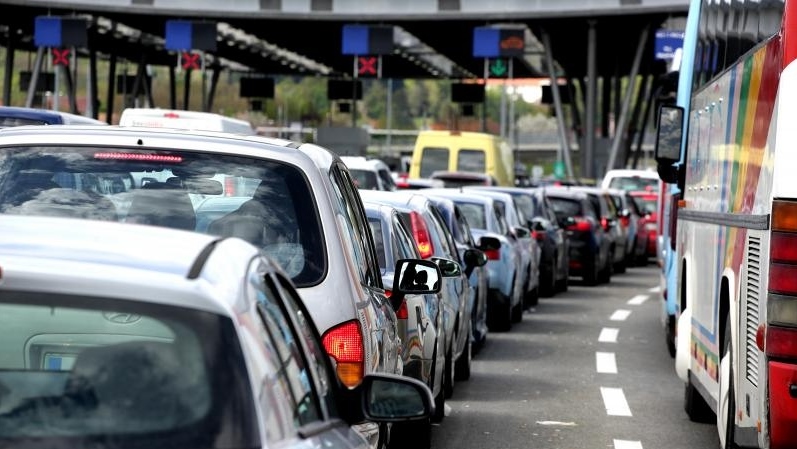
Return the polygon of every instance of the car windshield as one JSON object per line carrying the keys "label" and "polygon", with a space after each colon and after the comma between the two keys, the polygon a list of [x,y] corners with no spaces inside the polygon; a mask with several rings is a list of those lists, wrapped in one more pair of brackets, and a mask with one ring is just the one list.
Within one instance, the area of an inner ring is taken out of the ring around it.
{"label": "car windshield", "polygon": [[121,148],[115,149],[69,146],[46,147],[7,147],[0,155],[0,212],[11,214],[62,216],[145,224],[242,238],[261,248],[281,265],[299,287],[317,284],[324,275],[326,262],[319,217],[309,182],[300,170],[282,162],[258,158],[173,150],[165,151]]}
{"label": "car windshield", "polygon": [[0,405],[0,441],[6,447],[25,447],[26,442],[37,441],[38,447],[97,448],[112,440],[114,448],[170,447],[217,448],[258,446],[258,428],[253,418],[254,405],[242,353],[236,342],[234,325],[230,319],[208,312],[142,302],[122,301],[111,298],[74,296],[46,293],[5,291],[0,302]]}
{"label": "car windshield", "polygon": [[374,190],[379,188],[377,180],[377,174],[375,171],[360,169],[356,169],[348,168],[358,189]]}

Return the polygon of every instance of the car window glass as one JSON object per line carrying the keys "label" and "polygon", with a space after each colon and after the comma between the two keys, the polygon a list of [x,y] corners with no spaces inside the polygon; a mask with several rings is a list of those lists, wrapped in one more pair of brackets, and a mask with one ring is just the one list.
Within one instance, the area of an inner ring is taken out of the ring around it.
{"label": "car window glass", "polygon": [[385,251],[385,237],[382,231],[382,221],[377,217],[368,217],[368,221],[372,234],[377,256],[378,263],[382,274],[385,274],[386,270]]}
{"label": "car window glass", "polygon": [[478,149],[460,149],[457,153],[457,171],[472,172],[483,173],[486,167],[485,160],[485,151]]}
{"label": "car window glass", "polygon": [[342,226],[345,232],[343,233],[345,245],[349,246],[348,253],[354,257],[356,265],[361,282],[365,283],[368,276],[368,262],[366,259],[366,242],[363,241],[361,232],[357,229],[359,222],[356,205],[352,204],[352,200],[345,186],[345,181],[340,170],[334,167],[330,172],[330,177],[338,204],[339,210],[343,215],[338,215],[338,221],[340,226]]}
{"label": "car window glass", "polygon": [[349,171],[354,181],[356,186],[360,189],[371,190],[378,190],[379,187],[377,179],[377,175],[373,170],[359,169],[349,168]]}
{"label": "car window glass", "polygon": [[0,404],[0,439],[9,447],[28,447],[34,440],[39,447],[61,447],[82,446],[75,441],[124,441],[132,435],[139,441],[156,441],[164,447],[226,448],[259,446],[258,425],[251,417],[255,412],[254,398],[234,323],[228,317],[186,307],[170,306],[147,301],[132,301],[103,296],[100,290],[93,296],[60,294],[52,292],[17,292],[6,290],[0,298],[0,377],[3,395]]}
{"label": "car window glass", "polygon": [[485,210],[485,206],[478,203],[461,202],[457,202],[462,213],[469,225],[473,228],[486,230],[488,229],[487,224]]}
{"label": "car window glass", "polygon": [[395,229],[394,241],[397,245],[400,258],[420,258],[417,248],[409,231],[407,228],[397,215],[394,215],[391,220],[394,231]]}
{"label": "car window glass", "polygon": [[384,169],[379,169],[377,173],[382,182],[386,189],[391,191],[396,190],[396,185],[394,180],[392,176],[388,170]]}
{"label": "car window glass", "polygon": [[513,194],[514,203],[519,215],[521,215],[521,222],[523,226],[527,225],[526,223],[534,217],[538,215],[534,202],[531,196],[526,194]]}
{"label": "car window glass", "polygon": [[459,233],[462,237],[465,244],[470,247],[475,247],[475,243],[468,223],[458,206],[455,206],[454,211],[454,222],[455,226],[459,228]]}
{"label": "car window glass", "polygon": [[377,275],[379,268],[373,241],[360,195],[349,175],[347,170],[343,170],[339,172],[345,181],[341,186],[344,190],[348,200],[347,202],[350,206],[352,220],[354,221],[354,228],[358,234],[358,240],[363,244],[363,250],[365,273],[364,281],[366,285],[381,289],[382,288],[381,277]]}
{"label": "car window glass", "polygon": [[[285,401],[290,408],[293,424],[297,428],[322,418],[318,400],[313,384],[313,377],[303,353],[304,351],[298,339],[302,337],[295,334],[284,311],[279,304],[279,296],[272,286],[265,283],[265,279],[262,274],[258,273],[250,277],[250,282],[261,284],[255,287],[258,295],[259,314],[264,324],[265,334],[261,336],[264,344],[276,358],[275,362],[278,366],[275,384],[280,385],[281,401]],[[279,436],[275,434],[270,435],[269,440],[277,441],[295,434],[295,428],[290,432],[280,432]],[[273,405],[263,404],[265,409],[273,408]]]}
{"label": "car window glass", "polygon": [[445,252],[445,254],[457,261],[459,260],[458,250],[447,225],[436,206],[431,205],[430,210],[431,215],[435,223],[436,228],[437,228],[442,241],[442,247]]}
{"label": "car window glass", "polygon": [[505,215],[505,211],[504,206],[501,202],[495,201],[493,204],[493,209],[498,222],[499,227],[498,232],[503,235],[508,234],[508,226]]}
{"label": "car window glass", "polygon": [[294,318],[297,329],[297,336],[303,339],[309,366],[313,372],[316,382],[317,392],[321,400],[321,405],[326,411],[328,416],[337,416],[337,411],[334,399],[334,392],[333,387],[334,383],[332,370],[329,363],[329,356],[320,343],[320,337],[295,287],[291,285],[290,280],[278,274],[274,274],[269,280],[277,280],[272,284],[279,291],[284,302],[284,306],[290,311],[290,315]]}
{"label": "car window glass", "polygon": [[420,178],[428,178],[436,171],[443,171],[448,170],[449,151],[448,148],[432,147],[424,147],[421,154],[422,154],[420,164]]}

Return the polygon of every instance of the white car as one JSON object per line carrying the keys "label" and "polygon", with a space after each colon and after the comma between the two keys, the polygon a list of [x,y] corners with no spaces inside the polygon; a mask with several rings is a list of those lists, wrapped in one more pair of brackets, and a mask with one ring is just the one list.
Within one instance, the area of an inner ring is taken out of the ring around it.
{"label": "white car", "polygon": [[359,189],[370,190],[377,190],[396,191],[397,187],[391,171],[388,165],[380,159],[369,158],[357,156],[341,156],[341,160],[346,164]]}
{"label": "white car", "polygon": [[[257,246],[278,262],[298,288],[322,336],[323,345],[335,362],[338,376],[343,383],[354,388],[369,373],[402,374],[401,341],[397,331],[395,311],[386,297],[373,241],[362,202],[348,169],[336,154],[320,146],[258,136],[235,135],[227,133],[113,126],[97,127],[19,127],[0,130],[0,212],[10,214],[64,216],[139,223],[241,238]],[[360,427],[379,446],[387,445],[389,429],[367,423]]]}
{"label": "white car", "polygon": [[640,191],[651,190],[657,193],[661,182],[657,172],[653,170],[643,169],[612,169],[607,172],[601,182],[600,187],[605,188],[613,188],[628,191]]}
{"label": "white car", "polygon": [[163,228],[68,218],[1,215],[0,220],[0,424],[0,440],[8,447],[47,448],[58,447],[91,448],[180,447],[189,448],[297,448],[364,449],[370,443],[351,426],[362,421],[387,422],[428,418],[434,407],[430,390],[418,380],[389,374],[367,374],[358,386],[350,389],[339,382],[310,316],[289,277],[255,246],[242,240]]}

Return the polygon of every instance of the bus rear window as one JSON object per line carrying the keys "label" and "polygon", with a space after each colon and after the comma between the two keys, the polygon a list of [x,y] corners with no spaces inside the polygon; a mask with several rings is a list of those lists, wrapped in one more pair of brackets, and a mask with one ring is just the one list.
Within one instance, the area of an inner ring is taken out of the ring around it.
{"label": "bus rear window", "polygon": [[447,148],[437,147],[424,147],[422,153],[420,168],[420,178],[428,178],[436,171],[444,171],[448,170],[449,151]]}
{"label": "bus rear window", "polygon": [[479,149],[463,149],[458,152],[457,171],[475,172],[484,173],[486,168],[484,151]]}

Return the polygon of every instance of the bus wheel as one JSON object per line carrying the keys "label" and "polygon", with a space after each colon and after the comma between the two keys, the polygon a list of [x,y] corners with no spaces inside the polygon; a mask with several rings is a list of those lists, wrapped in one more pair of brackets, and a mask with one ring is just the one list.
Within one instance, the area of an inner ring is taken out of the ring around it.
{"label": "bus wheel", "polygon": [[698,390],[693,384],[691,380],[691,371],[688,371],[687,380],[685,387],[684,408],[690,420],[694,422],[704,423],[708,424],[714,422],[715,415],[707,403]]}
{"label": "bus wheel", "polygon": [[735,426],[735,398],[733,384],[733,356],[730,325],[730,318],[728,317],[726,322],[724,344],[724,352],[720,361],[719,374],[719,402],[716,423],[720,440],[720,447],[723,449],[736,449],[734,432]]}

